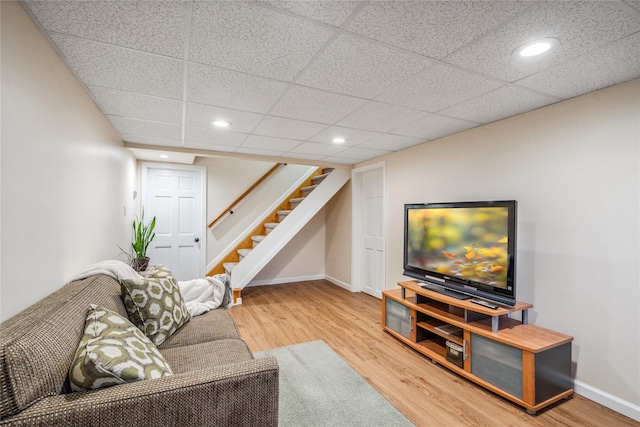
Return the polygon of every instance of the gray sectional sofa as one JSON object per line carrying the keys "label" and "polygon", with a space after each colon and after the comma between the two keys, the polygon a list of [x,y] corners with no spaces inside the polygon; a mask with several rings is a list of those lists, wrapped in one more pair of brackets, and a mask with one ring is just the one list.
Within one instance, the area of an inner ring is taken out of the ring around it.
{"label": "gray sectional sofa", "polygon": [[104,274],[66,284],[59,290],[0,325],[0,426],[278,426],[278,366],[274,357],[254,359],[227,310],[220,308],[194,318],[158,347],[173,371],[173,375],[156,379],[138,381],[90,391],[71,392],[68,377],[68,372],[84,328],[89,304],[96,304],[127,317],[119,282]]}

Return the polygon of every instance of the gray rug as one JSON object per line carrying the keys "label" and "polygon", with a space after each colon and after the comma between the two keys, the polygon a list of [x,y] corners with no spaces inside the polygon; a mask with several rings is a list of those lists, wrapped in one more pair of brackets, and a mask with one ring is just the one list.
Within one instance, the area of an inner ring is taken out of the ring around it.
{"label": "gray rug", "polygon": [[366,427],[409,427],[414,425],[406,418],[330,348],[322,341],[314,341],[255,353],[255,357],[274,356],[278,360],[280,371],[279,427],[347,427],[351,426]]}

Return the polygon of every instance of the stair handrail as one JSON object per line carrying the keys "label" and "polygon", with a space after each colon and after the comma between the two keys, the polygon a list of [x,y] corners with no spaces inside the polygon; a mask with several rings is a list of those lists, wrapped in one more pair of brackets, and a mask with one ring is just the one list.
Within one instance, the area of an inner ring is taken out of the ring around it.
{"label": "stair handrail", "polygon": [[244,288],[267,263],[271,261],[274,257],[316,214],[350,179],[351,171],[347,169],[336,169],[320,182],[314,190],[294,209],[290,212],[282,223],[276,227],[254,248],[233,269],[231,273],[231,288]]}
{"label": "stair handrail", "polygon": [[283,165],[286,165],[286,163],[277,163],[259,179],[251,186],[240,196],[233,202],[229,206],[229,207],[222,211],[222,213],[208,224],[208,228],[212,228],[214,224],[215,224],[228,214],[233,214],[233,208],[236,206],[249,194],[259,185],[271,175],[278,168]]}
{"label": "stair handrail", "polygon": [[243,246],[242,243],[250,243],[252,235],[263,234],[264,226],[266,222],[276,222],[277,212],[284,209],[291,199],[299,195],[303,187],[311,185],[313,177],[317,175],[320,168],[310,166],[306,172],[292,183],[293,184],[278,197],[274,198],[274,202],[263,212],[256,216],[255,220],[233,241],[224,249],[217,251],[219,253],[207,267],[207,277],[216,274],[216,269],[219,269],[227,261],[232,262],[236,260],[229,260],[230,256],[236,258],[232,254],[239,249],[248,247],[250,246]]}

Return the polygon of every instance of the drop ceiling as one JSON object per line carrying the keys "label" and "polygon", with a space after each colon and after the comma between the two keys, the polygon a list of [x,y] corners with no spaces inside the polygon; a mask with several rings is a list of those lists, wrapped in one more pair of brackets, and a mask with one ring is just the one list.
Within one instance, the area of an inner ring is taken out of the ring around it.
{"label": "drop ceiling", "polygon": [[[640,0],[606,1],[263,1],[27,1],[22,3],[124,141],[138,147],[198,150],[203,153],[220,154],[238,153],[248,155],[347,164],[354,164],[619,83],[640,77]],[[541,56],[525,59],[511,54],[525,42],[549,36],[560,41],[555,49]],[[220,118],[231,122],[230,128],[216,129],[210,123]],[[338,135],[346,140],[342,145],[331,143]]]}

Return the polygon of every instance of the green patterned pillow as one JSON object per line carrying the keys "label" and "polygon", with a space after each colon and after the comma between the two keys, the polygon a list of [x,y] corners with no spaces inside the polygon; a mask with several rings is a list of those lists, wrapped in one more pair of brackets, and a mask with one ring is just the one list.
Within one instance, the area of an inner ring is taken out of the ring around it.
{"label": "green patterned pillow", "polygon": [[143,331],[156,346],[160,345],[181,327],[190,320],[190,314],[182,297],[176,280],[168,269],[162,266],[153,266],[144,279],[126,279],[121,282],[122,297],[131,321]]}
{"label": "green patterned pillow", "polygon": [[69,372],[71,390],[78,391],[102,388],[123,383],[148,379],[152,379],[172,375],[172,371],[164,358],[150,340],[134,325],[130,321],[119,314],[92,304],[85,325],[85,331],[77,350]]}

